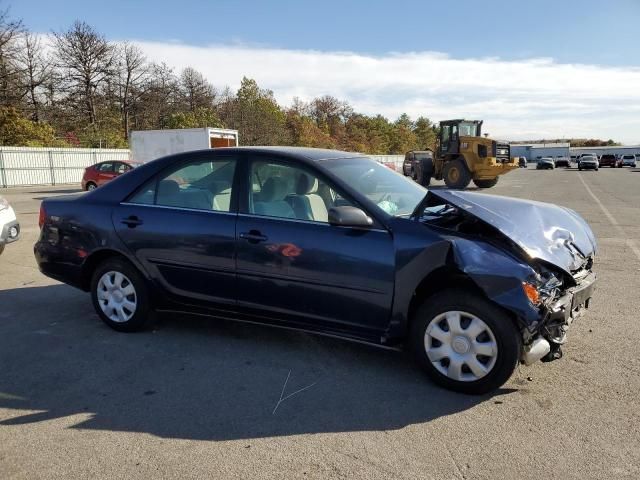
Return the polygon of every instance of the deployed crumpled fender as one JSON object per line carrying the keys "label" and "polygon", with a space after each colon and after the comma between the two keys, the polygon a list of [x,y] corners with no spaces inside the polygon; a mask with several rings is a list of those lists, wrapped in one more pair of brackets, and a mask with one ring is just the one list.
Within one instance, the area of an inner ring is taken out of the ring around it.
{"label": "deployed crumpled fender", "polygon": [[536,273],[531,266],[489,244],[462,238],[450,238],[453,263],[459,270],[467,275],[487,296],[491,300],[515,314],[516,318],[523,323],[523,326],[533,331],[537,325],[540,318],[539,310],[531,303],[525,294],[522,286],[522,282],[531,282],[536,278]]}
{"label": "deployed crumpled fender", "polygon": [[[532,332],[536,329],[541,319],[539,310],[526,298],[521,282],[534,280],[536,274],[535,270],[525,262],[499,248],[480,240],[432,232],[433,239],[425,238],[424,226],[417,222],[413,226],[420,229],[419,235],[410,235],[406,230],[401,237],[404,244],[398,246],[396,286],[392,318],[386,338],[403,338],[408,328],[411,302],[414,293],[424,279],[431,274],[438,275],[438,271],[455,271],[466,276],[491,300],[514,315],[520,326]],[[398,229],[403,229],[407,223],[397,225]]]}

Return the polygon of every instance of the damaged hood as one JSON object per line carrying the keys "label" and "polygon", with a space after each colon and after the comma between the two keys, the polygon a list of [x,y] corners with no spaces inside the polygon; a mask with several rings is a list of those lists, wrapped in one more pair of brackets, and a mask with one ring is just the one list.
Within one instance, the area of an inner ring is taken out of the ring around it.
{"label": "damaged hood", "polygon": [[531,258],[543,260],[560,268],[570,274],[581,267],[596,250],[596,239],[590,227],[574,210],[546,203],[487,194],[448,190],[430,190],[430,194],[491,225],[523,249]]}

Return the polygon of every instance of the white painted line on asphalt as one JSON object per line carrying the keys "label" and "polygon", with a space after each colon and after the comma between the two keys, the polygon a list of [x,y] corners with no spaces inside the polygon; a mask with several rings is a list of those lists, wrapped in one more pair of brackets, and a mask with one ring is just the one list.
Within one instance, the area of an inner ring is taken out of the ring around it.
{"label": "white painted line on asphalt", "polygon": [[624,230],[614,217],[595,194],[593,192],[587,184],[583,178],[581,173],[578,173],[578,176],[585,188],[589,194],[595,201],[599,206],[612,225],[617,229],[620,235],[624,238],[627,245],[633,252],[640,261],[640,248],[638,248],[633,240],[628,238]]}

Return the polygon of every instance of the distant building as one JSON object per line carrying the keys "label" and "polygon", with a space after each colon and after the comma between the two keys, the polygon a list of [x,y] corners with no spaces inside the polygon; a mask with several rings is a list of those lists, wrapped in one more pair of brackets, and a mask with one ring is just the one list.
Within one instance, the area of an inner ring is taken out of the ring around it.
{"label": "distant building", "polygon": [[511,157],[524,157],[529,161],[535,161],[543,157],[564,157],[577,156],[583,153],[594,153],[598,155],[607,154],[621,155],[626,154],[631,154],[640,155],[640,145],[624,146],[583,147],[570,147],[570,143],[521,143],[515,142],[511,144]]}
{"label": "distant building", "polygon": [[616,146],[594,147],[572,147],[570,150],[572,156],[574,155],[576,156],[582,153],[596,153],[597,155],[610,154],[618,155],[631,154],[640,155],[640,145],[633,145],[629,146]]}
{"label": "distant building", "polygon": [[511,143],[511,157],[525,157],[529,161],[535,161],[543,157],[551,157],[555,158],[560,157],[570,157],[570,144],[568,143]]}

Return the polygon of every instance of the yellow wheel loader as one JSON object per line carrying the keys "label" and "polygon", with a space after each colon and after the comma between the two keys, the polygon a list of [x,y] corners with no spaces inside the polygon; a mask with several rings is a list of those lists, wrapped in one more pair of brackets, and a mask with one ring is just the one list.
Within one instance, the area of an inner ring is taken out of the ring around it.
{"label": "yellow wheel loader", "polygon": [[508,143],[503,143],[481,136],[482,121],[458,119],[440,122],[440,132],[438,140],[437,152],[434,154],[431,150],[406,152],[403,168],[403,173],[426,187],[432,178],[445,181],[447,187],[455,189],[464,189],[472,180],[478,188],[489,188],[495,186],[498,181],[498,176],[518,168],[517,159],[510,156],[510,147]]}

